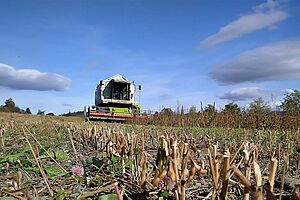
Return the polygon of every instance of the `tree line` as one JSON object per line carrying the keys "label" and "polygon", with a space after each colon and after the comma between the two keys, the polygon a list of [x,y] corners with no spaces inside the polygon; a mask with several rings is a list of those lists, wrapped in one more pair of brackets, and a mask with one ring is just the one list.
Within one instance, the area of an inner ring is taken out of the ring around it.
{"label": "tree line", "polygon": [[250,104],[249,108],[243,108],[239,107],[239,105],[234,102],[231,102],[225,105],[223,109],[221,111],[217,111],[215,104],[210,104],[206,105],[203,109],[201,102],[201,107],[199,111],[198,112],[196,106],[192,106],[188,109],[188,113],[184,111],[183,106],[179,107],[178,106],[176,111],[174,111],[170,108],[163,108],[160,112],[156,112],[156,114],[165,115],[181,114],[181,115],[185,114],[208,113],[229,113],[240,114],[244,112],[245,113],[263,113],[278,112],[283,113],[289,115],[300,115],[300,93],[298,90],[294,90],[294,92],[290,93],[286,93],[281,104],[272,109],[270,105],[266,102],[264,101],[262,97],[257,98],[253,100]]}
{"label": "tree line", "polygon": [[156,112],[150,119],[144,120],[136,120],[137,123],[157,125],[178,126],[183,126],[212,127],[251,128],[255,128],[298,129],[300,126],[300,92],[297,90],[291,93],[286,93],[280,105],[273,108],[261,98],[254,99],[248,108],[242,108],[234,102],[227,103],[222,110],[217,111],[215,104],[208,104],[203,109],[202,105],[198,112],[195,106],[189,108],[188,112],[184,111],[183,106],[179,107],[174,111],[170,108],[163,108],[160,112]]}
{"label": "tree line", "polygon": [[[18,107],[12,99],[13,98],[8,98],[10,99],[5,100],[4,105],[1,105],[0,108],[0,112],[17,113],[28,114],[32,114],[31,110],[29,109],[31,108],[26,108],[25,110]],[[45,115],[45,112],[46,111],[38,110],[37,115]],[[52,113],[48,113],[46,115],[55,115]]]}
{"label": "tree line", "polygon": [[24,110],[18,107],[12,99],[13,98],[8,98],[10,99],[5,100],[4,105],[1,105],[0,108],[0,112],[8,112],[17,113],[32,114],[30,109],[28,108],[27,108]]}

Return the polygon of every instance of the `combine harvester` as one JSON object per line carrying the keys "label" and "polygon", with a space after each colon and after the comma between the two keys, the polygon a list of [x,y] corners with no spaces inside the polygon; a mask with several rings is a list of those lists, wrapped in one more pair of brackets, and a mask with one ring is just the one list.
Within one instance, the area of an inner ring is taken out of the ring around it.
{"label": "combine harvester", "polygon": [[130,118],[138,118],[142,117],[142,112],[139,101],[136,100],[140,98],[141,86],[136,87],[133,81],[128,80],[128,79],[121,75],[117,74],[109,78],[100,81],[96,88],[95,95],[95,105],[84,108],[84,112],[86,121],[92,120],[111,121],[124,121]]}

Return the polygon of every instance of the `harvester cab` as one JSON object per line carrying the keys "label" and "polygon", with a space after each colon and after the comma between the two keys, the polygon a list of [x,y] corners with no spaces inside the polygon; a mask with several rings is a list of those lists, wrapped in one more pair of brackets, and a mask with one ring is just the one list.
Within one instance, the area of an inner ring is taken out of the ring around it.
{"label": "harvester cab", "polygon": [[97,85],[95,93],[95,105],[87,107],[85,107],[85,116],[87,121],[90,120],[116,121],[123,121],[129,118],[132,118],[140,116],[142,111],[140,106],[139,99],[141,88],[141,86],[136,87],[133,80],[131,81],[119,74],[100,81]]}

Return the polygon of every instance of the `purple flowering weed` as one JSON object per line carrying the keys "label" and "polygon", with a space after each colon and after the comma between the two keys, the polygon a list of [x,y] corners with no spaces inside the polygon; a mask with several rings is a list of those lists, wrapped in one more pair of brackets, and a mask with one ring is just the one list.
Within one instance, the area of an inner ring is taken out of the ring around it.
{"label": "purple flowering weed", "polygon": [[84,174],[84,169],[82,165],[80,164],[75,164],[77,165],[73,165],[71,169],[71,171],[73,175],[73,176],[77,177],[78,176],[83,176]]}
{"label": "purple flowering weed", "polygon": [[171,191],[171,189],[172,191],[175,186],[176,185],[174,181],[171,181],[173,180],[169,177],[167,175],[164,179],[164,182],[167,188],[167,190]]}
{"label": "purple flowering weed", "polygon": [[164,180],[161,180],[160,184],[159,182],[159,186],[162,190],[165,186]]}

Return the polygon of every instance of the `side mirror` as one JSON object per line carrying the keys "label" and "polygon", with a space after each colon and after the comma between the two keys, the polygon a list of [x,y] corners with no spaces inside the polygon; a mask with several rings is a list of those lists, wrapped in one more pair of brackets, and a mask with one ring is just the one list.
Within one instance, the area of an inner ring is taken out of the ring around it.
{"label": "side mirror", "polygon": [[140,86],[139,84],[138,89],[141,90],[141,85]]}

